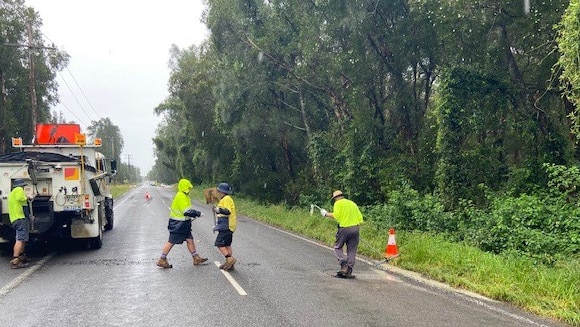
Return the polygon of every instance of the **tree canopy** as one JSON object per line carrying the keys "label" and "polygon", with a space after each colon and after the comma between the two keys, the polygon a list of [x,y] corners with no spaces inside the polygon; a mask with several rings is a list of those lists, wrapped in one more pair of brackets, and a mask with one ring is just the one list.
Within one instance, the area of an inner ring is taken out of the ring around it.
{"label": "tree canopy", "polygon": [[568,114],[576,105],[562,97],[563,91],[556,87],[561,80],[554,70],[561,57],[558,46],[566,36],[563,15],[574,10],[566,0],[550,0],[533,4],[529,14],[518,1],[505,3],[489,0],[439,2],[434,0],[406,0],[382,2],[367,0],[335,1],[239,1],[207,0],[204,21],[212,35],[203,45],[173,50],[171,61],[170,96],[155,110],[166,117],[155,140],[159,160],[162,156],[164,167],[201,183],[230,182],[240,191],[265,201],[296,203],[308,198],[325,199],[332,190],[339,188],[363,204],[384,201],[389,191],[405,183],[423,192],[440,194],[450,209],[462,198],[483,199],[481,184],[497,191],[523,192],[546,183],[543,163],[575,164],[577,159]]}
{"label": "tree canopy", "polygon": [[[27,142],[32,141],[35,131],[35,123],[74,123],[74,121],[67,121],[62,113],[51,112],[50,108],[58,102],[58,85],[56,81],[56,74],[68,65],[69,57],[65,52],[58,49],[53,45],[45,43],[41,30],[42,20],[34,8],[26,6],[24,0],[9,0],[0,2],[0,153],[8,152],[12,137],[20,136]],[[103,118],[98,121],[94,121],[87,129],[90,136],[103,138],[103,150],[107,156],[118,160],[123,146],[123,140],[118,127],[113,124],[109,118]],[[122,166],[120,172],[129,170]]]}
{"label": "tree canopy", "polygon": [[55,79],[57,71],[65,67],[68,63],[68,55],[52,46],[44,43],[40,29],[42,21],[37,12],[25,5],[23,0],[0,1],[0,154],[7,150],[13,136],[19,136],[26,140],[32,140],[35,122],[47,122],[51,119],[50,106],[58,101],[57,86]]}

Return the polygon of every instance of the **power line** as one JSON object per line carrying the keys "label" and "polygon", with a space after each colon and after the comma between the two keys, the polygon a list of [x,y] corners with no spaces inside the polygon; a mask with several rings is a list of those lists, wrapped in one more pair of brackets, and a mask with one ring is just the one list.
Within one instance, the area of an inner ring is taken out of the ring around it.
{"label": "power line", "polygon": [[69,73],[71,77],[77,86],[83,96],[97,117],[102,117],[97,112],[91,103],[88,98],[85,94],[83,90],[80,86],[72,73],[68,67],[67,65],[66,69]]}
{"label": "power line", "polygon": [[37,49],[52,50],[56,50],[56,48],[55,47],[41,46],[29,44],[10,43],[4,43],[1,45],[7,46],[18,47],[22,47],[32,49]]}
{"label": "power line", "polygon": [[[67,88],[68,89],[78,105],[79,105],[79,107],[85,114],[89,119],[91,121],[93,120],[89,114],[81,103],[78,98],[69,85],[66,80],[65,80],[63,75],[59,73],[59,74],[61,77],[61,79],[64,83]],[[97,117],[99,117],[98,114]]]}
{"label": "power line", "polygon": [[90,126],[84,122],[81,118],[76,115],[76,113],[69,108],[68,107],[66,104],[62,103],[60,103],[63,107],[75,117],[78,121],[80,123],[86,126]]}
{"label": "power line", "polygon": [[[86,95],[69,68],[67,66],[65,67],[78,89],[81,93],[88,104],[96,116],[98,118],[94,121],[98,121],[101,117],[101,116],[96,110]],[[93,120],[79,100],[69,85],[64,77],[64,75],[58,72],[59,75],[69,91],[81,109],[89,119],[89,122]],[[63,103],[61,103],[64,107],[82,122],[82,120],[71,110]],[[40,31],[43,37],[47,39],[50,43],[55,44],[47,35]],[[49,49],[57,50],[53,47]],[[84,124],[87,126],[89,124]]]}

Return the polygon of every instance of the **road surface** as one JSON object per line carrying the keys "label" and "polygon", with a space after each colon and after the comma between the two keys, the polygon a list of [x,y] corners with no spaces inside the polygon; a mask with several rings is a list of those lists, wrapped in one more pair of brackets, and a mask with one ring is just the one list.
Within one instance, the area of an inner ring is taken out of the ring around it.
{"label": "road surface", "polygon": [[168,257],[173,269],[161,269],[155,265],[167,236],[168,209],[174,194],[174,189],[144,185],[115,201],[115,225],[113,230],[105,233],[103,247],[99,250],[75,249],[57,253],[31,246],[32,264],[28,269],[11,270],[8,263],[10,256],[4,253],[0,267],[0,321],[3,326],[219,326],[415,326],[462,326],[565,326],[523,312],[508,305],[463,293],[415,278],[403,271],[378,269],[362,257],[355,267],[356,279],[347,280],[331,277],[339,268],[330,248],[252,220],[238,213],[238,229],[234,235],[234,255],[238,260],[235,272],[223,272],[215,266],[224,259],[213,245],[215,234],[211,230],[213,219],[210,206],[194,201],[194,206],[205,215],[193,222],[193,233],[199,254],[209,258],[206,265],[194,266],[185,244],[175,246]]}

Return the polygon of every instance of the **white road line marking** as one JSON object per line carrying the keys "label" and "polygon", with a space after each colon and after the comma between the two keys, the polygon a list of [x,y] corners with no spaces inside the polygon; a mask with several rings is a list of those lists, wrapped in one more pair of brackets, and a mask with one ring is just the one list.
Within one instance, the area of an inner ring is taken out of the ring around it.
{"label": "white road line marking", "polygon": [[[244,290],[235,280],[231,275],[230,273],[222,269],[219,270],[222,272],[222,273],[228,280],[237,291],[240,295],[247,295],[247,294]],[[214,264],[218,267],[220,266],[220,262],[216,261],[214,261]]]}
{"label": "white road line marking", "polygon": [[41,267],[55,255],[53,254],[49,254],[32,266],[25,271],[10,282],[0,289],[0,296],[3,296],[9,293],[13,289],[23,282],[24,280]]}

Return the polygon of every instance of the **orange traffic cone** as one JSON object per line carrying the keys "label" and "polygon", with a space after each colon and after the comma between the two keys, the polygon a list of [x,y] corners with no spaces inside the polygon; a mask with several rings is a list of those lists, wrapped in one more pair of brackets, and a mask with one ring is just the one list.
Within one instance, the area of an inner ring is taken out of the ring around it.
{"label": "orange traffic cone", "polygon": [[392,227],[389,231],[389,235],[387,245],[385,249],[385,259],[389,260],[398,257],[399,255],[398,249],[396,243],[395,235],[395,231]]}

